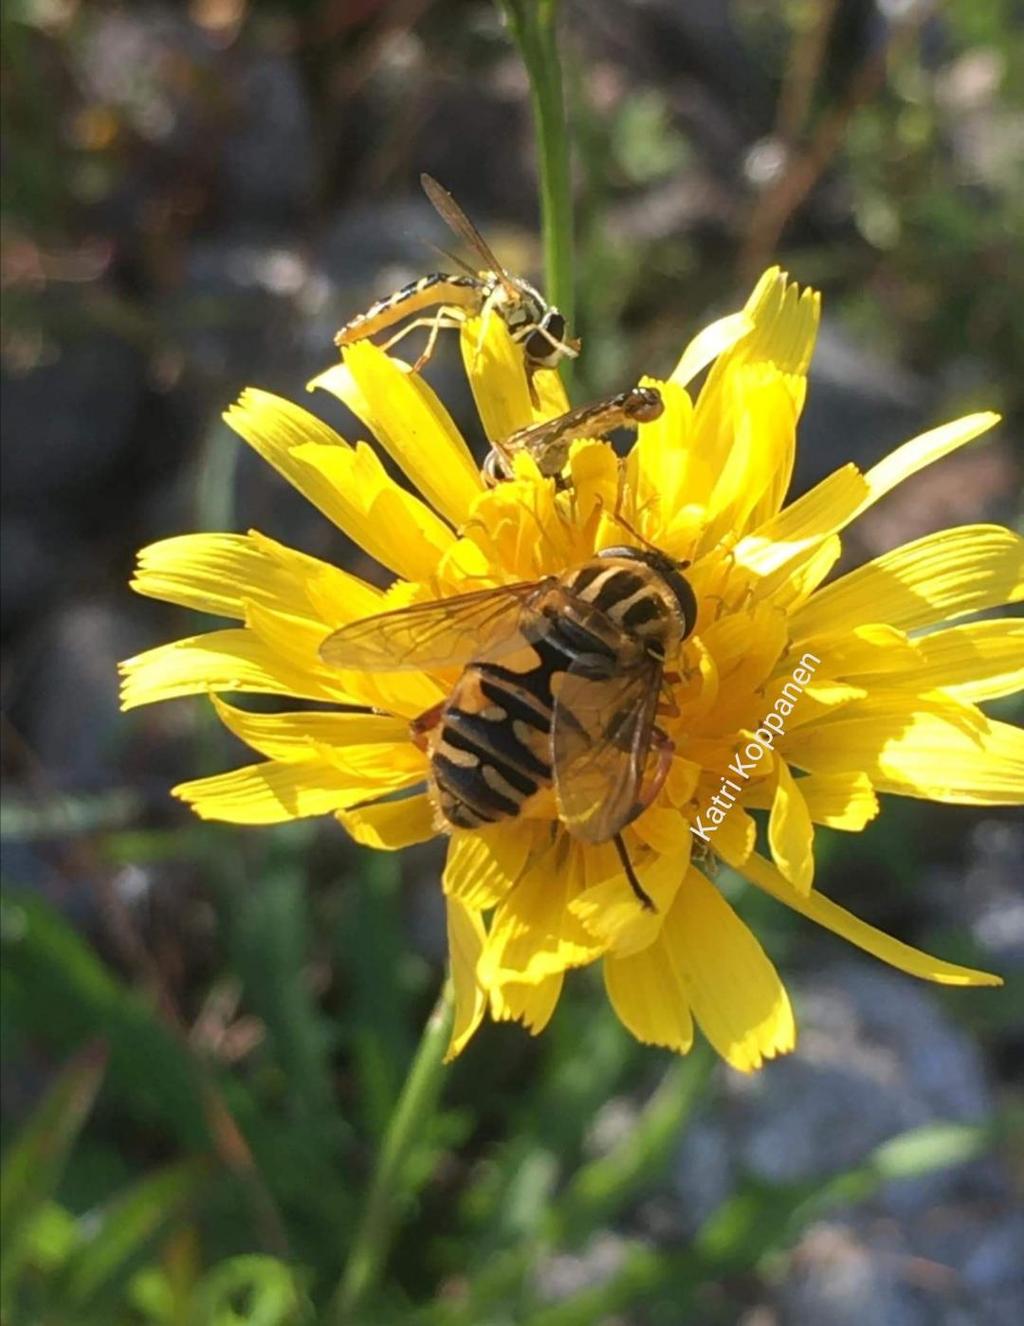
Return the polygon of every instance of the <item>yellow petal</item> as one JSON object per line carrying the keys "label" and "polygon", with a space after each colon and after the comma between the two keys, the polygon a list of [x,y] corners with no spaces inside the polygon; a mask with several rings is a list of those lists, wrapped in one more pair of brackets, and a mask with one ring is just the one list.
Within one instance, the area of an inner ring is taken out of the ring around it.
{"label": "yellow petal", "polygon": [[999,422],[1000,415],[982,411],[927,431],[902,445],[869,470],[865,476],[870,490],[864,508],[872,504],[910,476],[967,443]]}
{"label": "yellow petal", "polygon": [[444,1060],[449,1063],[463,1050],[479,1026],[487,1007],[487,999],[476,978],[476,968],[487,936],[479,912],[467,907],[457,899],[446,899],[449,957],[455,1004],[452,1034]]}
{"label": "yellow petal", "polygon": [[409,742],[409,729],[406,720],[380,714],[309,711],[270,714],[247,711],[228,704],[214,695],[211,699],[219,718],[234,735],[266,757],[277,760],[308,759],[313,745],[319,744],[343,747],[372,745],[382,743],[392,746]]}
{"label": "yellow petal", "polygon": [[[289,605],[293,611],[307,606],[304,585],[307,574],[318,578],[336,570],[327,564],[288,549],[259,536],[215,533],[181,535],[142,548],[131,587],[138,593],[197,610],[227,617],[244,618],[243,599],[255,600],[274,606]],[[379,597],[379,592],[366,585],[367,595]],[[338,571],[337,576],[362,584]],[[288,556],[274,556],[275,549]]]}
{"label": "yellow petal", "polygon": [[1024,730],[988,718],[976,708],[934,695],[918,697],[889,693],[876,694],[867,702],[846,708],[833,718],[787,733],[785,758],[810,772],[829,773],[856,770],[865,772],[877,790],[944,802],[985,805],[1024,803]]}
{"label": "yellow petal", "polygon": [[336,817],[356,843],[379,850],[397,850],[429,840],[437,835],[436,814],[432,800],[426,792],[401,799],[375,803],[337,812]]}
{"label": "yellow petal", "polygon": [[341,771],[325,758],[314,758],[307,761],[270,761],[183,783],[172,789],[172,795],[184,801],[202,818],[241,824],[269,824],[325,814],[415,783],[416,774],[392,773],[383,781]]}
{"label": "yellow petal", "polygon": [[1007,618],[978,621],[935,632],[914,641],[920,663],[906,680],[920,690],[939,688],[963,701],[975,702],[1013,694],[1024,686],[1024,620]]}
{"label": "yellow petal", "polygon": [[745,878],[793,910],[827,928],[854,945],[910,975],[942,984],[960,986],[995,986],[1003,984],[1001,977],[949,963],[906,945],[856,917],[815,891],[805,895],[799,894],[767,860],[753,853],[740,869]]}
{"label": "yellow petal", "polygon": [[518,822],[508,822],[480,831],[453,831],[443,881],[444,893],[477,910],[493,907],[502,901],[519,880],[534,844],[534,828]]}
{"label": "yellow petal", "polygon": [[609,999],[621,1022],[640,1042],[664,1047],[684,1054],[690,1049],[693,1041],[693,1024],[684,983],[676,955],[671,949],[664,934],[660,934],[653,944],[639,953],[624,957],[609,955],[603,961],[604,982]]}
{"label": "yellow petal", "polygon": [[861,505],[868,491],[866,481],[854,465],[848,464],[838,469],[741,540],[735,550],[736,562],[763,578],[783,573],[795,559],[803,557],[823,539],[846,524]]}
{"label": "yellow petal", "polygon": [[728,383],[734,397],[732,408],[732,439],[708,503],[709,524],[701,540],[700,550],[716,547],[725,533],[744,534],[750,525],[764,522],[760,512],[775,513],[790,479],[795,447],[797,408],[786,376],[771,364],[737,366]]}
{"label": "yellow petal", "polygon": [[119,667],[123,677],[121,700],[124,711],[148,703],[212,690],[283,695],[348,704],[360,702],[329,678],[297,666],[277,654],[250,630],[238,628],[206,633],[163,645],[124,661]]}
{"label": "yellow petal", "polygon": [[639,426],[636,441],[624,464],[624,486],[633,496],[633,519],[642,533],[651,538],[660,536],[675,523],[688,504],[704,505],[715,482],[715,473],[705,458],[690,442],[694,404],[685,389],[674,381],[664,382],[644,377],[641,384],[658,390],[663,403],[663,412],[657,419]]}
{"label": "yellow petal", "polygon": [[514,343],[500,316],[491,316],[482,332],[481,318],[473,318],[464,322],[460,335],[462,355],[477,409],[487,438],[491,442],[505,440],[513,433],[534,423],[546,421],[566,413],[570,407],[558,372],[542,370],[534,375],[534,384],[539,403],[536,408],[531,401],[522,348]]}
{"label": "yellow petal", "polygon": [[427,579],[454,536],[430,508],[402,489],[387,474],[378,458],[364,443],[354,449],[314,415],[287,400],[249,387],[224,416],[226,422],[290,483],[378,561],[410,579]]}
{"label": "yellow petal", "polygon": [[869,779],[864,772],[844,773],[812,774],[800,779],[799,786],[812,821],[836,829],[859,832],[878,814],[879,802]]}
{"label": "yellow petal", "polygon": [[662,932],[664,944],[675,954],[694,1018],[713,1047],[731,1066],[746,1073],[758,1069],[765,1059],[791,1050],[795,1042],[795,1027],[788,997],[775,969],[754,936],[711,883],[698,870],[691,869],[675,900]]}
{"label": "yellow petal", "polygon": [[367,427],[436,511],[457,526],[467,521],[474,499],[484,487],[477,465],[448,412],[429,385],[419,375],[404,369],[368,339],[344,348],[344,362],[329,369],[310,382],[310,388],[323,388],[341,400]]}
{"label": "yellow petal", "polygon": [[777,761],[778,781],[769,819],[768,838],[773,858],[780,871],[799,892],[806,893],[812,886],[814,874],[813,840],[814,836],[810,813],[802,793],[800,784],[792,777],[785,760]]}
{"label": "yellow petal", "polygon": [[670,376],[670,381],[684,388],[706,367],[715,359],[729,349],[754,329],[754,322],[747,312],[743,311],[716,320],[700,331],[688,344]]}
{"label": "yellow petal", "polygon": [[1024,598],[1024,539],[1000,526],[976,525],[943,530],[896,549],[851,572],[815,593],[790,619],[793,636],[849,630],[866,622],[884,622],[905,630],[926,626],[949,618]]}
{"label": "yellow petal", "polygon": [[569,904],[571,912],[581,920],[590,934],[600,941],[609,952],[625,955],[645,949],[655,940],[687,871],[691,844],[683,841],[679,853],[660,856],[653,853],[631,853],[631,863],[642,887],[654,904],[654,910],[644,908],[634,894],[619,864],[613,876],[586,888]]}
{"label": "yellow petal", "polygon": [[581,888],[584,850],[561,832],[547,850],[529,862],[515,885],[495,911],[479,973],[484,984],[491,988],[507,979],[534,983],[574,966],[582,965],[599,957],[605,945],[590,935],[570,909],[570,904]]}
{"label": "yellow petal", "polygon": [[309,676],[319,678],[325,689],[336,688],[339,695],[347,696],[347,702],[358,706],[376,708],[409,718],[415,717],[427,711],[443,697],[444,692],[437,682],[422,673],[370,673],[357,670],[334,669],[321,661],[318,651],[328,633],[323,627],[292,615],[252,603],[247,605],[247,622],[252,631],[274,655]]}
{"label": "yellow petal", "polygon": [[295,448],[293,461],[317,472],[333,493],[331,518],[374,559],[409,580],[428,580],[442,557],[454,543],[454,535],[429,506],[399,486],[387,473],[374,450],[361,441],[353,448],[327,448],[311,442]]}
{"label": "yellow petal", "polygon": [[559,972],[534,984],[515,981],[506,981],[495,986],[490,992],[492,1017],[497,1021],[512,1020],[521,1022],[532,1035],[538,1035],[548,1023],[556,1008],[564,980],[563,974]]}

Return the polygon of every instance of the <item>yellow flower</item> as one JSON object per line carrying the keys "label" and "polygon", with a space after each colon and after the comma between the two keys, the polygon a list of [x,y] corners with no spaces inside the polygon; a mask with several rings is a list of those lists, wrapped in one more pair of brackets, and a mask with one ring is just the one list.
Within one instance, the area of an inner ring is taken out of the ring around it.
{"label": "yellow flower", "polygon": [[[258,533],[182,535],[142,550],[134,589],[240,623],[154,649],[124,663],[124,707],[207,691],[223,723],[262,757],[257,763],[174,789],[202,817],[253,825],[334,812],[358,843],[391,850],[431,838],[439,830],[425,782],[426,757],[410,739],[409,721],[442,699],[458,673],[340,673],[321,662],[318,646],[337,627],[388,608],[563,571],[624,538],[614,512],[687,569],[701,611],[676,667],[676,715],[661,722],[675,745],[670,773],[654,803],[624,832],[631,861],[656,910],[639,907],[611,844],[584,846],[550,818],[506,821],[479,832],[452,832],[444,880],[457,1011],[451,1054],[464,1046],[486,1013],[540,1030],[553,1013],[567,969],[601,961],[608,995],[621,1021],[642,1041],[686,1052],[696,1024],[727,1062],[744,1071],[793,1046],[794,1024],[784,985],[755,938],[701,868],[712,852],[760,890],[907,973],[951,985],[993,985],[999,978],[930,957],[870,927],[813,889],[813,826],[859,831],[877,814],[877,791],[955,803],[1004,804],[1024,800],[1024,733],[985,715],[976,703],[1013,692],[1024,677],[1024,625],[1007,617],[947,623],[1024,597],[1024,540],[1001,526],[973,525],[923,537],[823,586],[840,555],[840,530],[898,483],[991,427],[997,416],[976,413],[911,440],[865,474],[850,463],[784,508],[818,318],[818,297],[769,270],[742,311],[698,335],[660,390],[666,406],[621,464],[605,441],[573,443],[568,485],[559,490],[521,455],[512,481],[486,490],[468,448],[430,386],[368,342],[357,344],[311,385],[334,394],[362,421],[422,496],[399,487],[365,441],[353,446],[296,404],[250,389],[225,416],[234,429],[335,524],[398,578],[387,593]],[[557,376],[538,373],[539,405],[532,405],[520,357],[499,318],[491,320],[479,355],[477,323],[463,328],[463,355],[485,431],[494,440],[568,408]],[[333,709],[265,714],[226,704],[219,692],[266,693],[328,703]],[[764,850],[758,850],[754,810],[764,813]],[[709,367],[699,392],[690,383]]]}

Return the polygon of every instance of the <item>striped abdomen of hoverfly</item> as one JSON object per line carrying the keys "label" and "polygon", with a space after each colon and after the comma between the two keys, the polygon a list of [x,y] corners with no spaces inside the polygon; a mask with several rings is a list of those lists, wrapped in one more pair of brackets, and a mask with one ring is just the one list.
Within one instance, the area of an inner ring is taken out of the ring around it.
{"label": "striped abdomen of hoverfly", "polygon": [[521,814],[532,797],[552,786],[552,722],[558,676],[571,670],[604,679],[632,673],[639,667],[652,670],[655,691],[660,685],[662,661],[692,629],[697,610],[692,591],[673,561],[653,552],[624,548],[606,550],[541,594],[524,614],[520,627],[523,645],[492,660],[481,657],[467,665],[446,702],[433,714],[427,743],[437,804],[444,819],[453,827],[476,828]]}
{"label": "striped abdomen of hoverfly", "polygon": [[462,309],[472,316],[478,313],[494,290],[495,278],[485,273],[479,276],[433,273],[408,284],[387,297],[377,301],[342,327],[335,336],[335,345],[342,346],[370,337],[392,326],[398,321],[432,307],[445,306]]}

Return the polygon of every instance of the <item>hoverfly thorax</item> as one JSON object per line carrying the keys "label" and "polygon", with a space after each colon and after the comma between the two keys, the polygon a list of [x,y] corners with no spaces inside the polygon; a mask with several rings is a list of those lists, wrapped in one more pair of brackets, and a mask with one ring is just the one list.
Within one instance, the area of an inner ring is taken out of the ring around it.
{"label": "hoverfly thorax", "polygon": [[637,574],[636,587],[630,594],[629,586],[610,581],[609,592],[618,590],[619,600],[607,609],[623,630],[639,639],[663,661],[677,650],[693,631],[696,623],[698,605],[693,589],[682,573],[688,563],[679,562],[653,547],[614,546],[597,553],[599,559],[625,564],[623,568],[628,574],[631,564],[638,564],[654,574],[646,577]]}

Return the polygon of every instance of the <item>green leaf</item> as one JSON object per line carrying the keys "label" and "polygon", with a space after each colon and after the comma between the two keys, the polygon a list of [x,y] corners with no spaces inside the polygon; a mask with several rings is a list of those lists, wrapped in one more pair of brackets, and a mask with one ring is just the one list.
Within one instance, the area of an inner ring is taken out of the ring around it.
{"label": "green leaf", "polygon": [[35,1217],[55,1193],[70,1152],[93,1105],[107,1066],[107,1048],[95,1043],[80,1051],[61,1073],[4,1157],[0,1178],[0,1299],[6,1302],[24,1262],[27,1240]]}
{"label": "green leaf", "polygon": [[159,1125],[192,1151],[208,1151],[209,1138],[196,1068],[186,1048],[141,997],[121,984],[60,914],[37,896],[11,892],[1,905],[0,932],[3,945],[3,996],[6,1018],[56,1051],[66,1053],[92,1038],[102,1038],[110,1053],[108,1090],[127,1103],[135,1119]]}
{"label": "green leaf", "polygon": [[62,1300],[71,1307],[84,1308],[104,1289],[134,1268],[134,1262],[157,1233],[179,1214],[197,1192],[210,1171],[209,1162],[200,1159],[175,1164],[144,1178],[116,1197],[103,1209],[85,1218],[90,1235],[69,1262],[62,1280]]}

